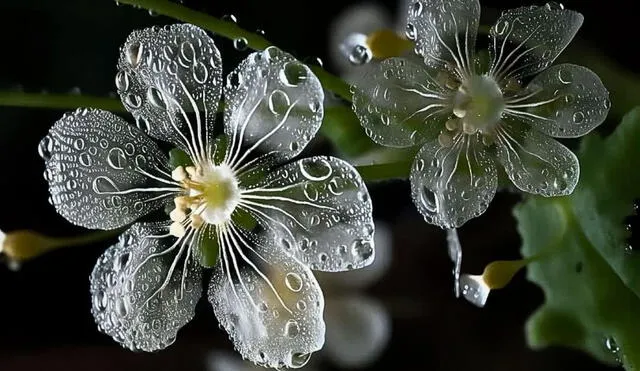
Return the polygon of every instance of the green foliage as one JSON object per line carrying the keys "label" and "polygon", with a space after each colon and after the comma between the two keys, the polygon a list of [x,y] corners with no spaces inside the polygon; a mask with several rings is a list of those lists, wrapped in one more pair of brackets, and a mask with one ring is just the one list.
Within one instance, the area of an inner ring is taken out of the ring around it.
{"label": "green foliage", "polygon": [[640,107],[627,115],[614,133],[606,139],[593,134],[584,139],[579,155],[582,171],[581,180],[573,195],[561,198],[531,198],[514,209],[523,241],[522,254],[526,257],[538,256],[528,267],[528,279],[541,286],[545,293],[546,302],[532,315],[527,324],[528,343],[534,348],[559,345],[581,349],[604,362],[612,364],[621,362],[627,370],[640,370],[640,322],[636,319],[640,312],[640,253],[628,250],[626,243],[629,233],[624,226],[624,218],[633,213],[633,200],[640,198],[640,133]]}

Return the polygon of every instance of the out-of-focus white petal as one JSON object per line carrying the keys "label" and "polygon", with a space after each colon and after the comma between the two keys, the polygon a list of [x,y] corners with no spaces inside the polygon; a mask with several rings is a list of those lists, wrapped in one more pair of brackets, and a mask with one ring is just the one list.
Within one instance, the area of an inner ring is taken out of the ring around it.
{"label": "out-of-focus white petal", "polygon": [[569,64],[562,64],[549,68],[534,78],[518,96],[508,99],[506,103],[506,114],[511,115],[529,123],[534,128],[548,135],[555,137],[578,137],[586,134],[602,123],[607,116],[610,106],[609,94],[597,75],[585,67]]}
{"label": "out-of-focus white petal", "polygon": [[125,106],[138,121],[138,126],[154,138],[173,143],[189,153],[192,157],[203,156],[213,137],[213,128],[219,100],[222,92],[222,64],[220,54],[213,41],[202,29],[190,24],[177,24],[163,27],[153,27],[133,32],[122,47],[118,67],[119,71],[116,77],[118,92]]}
{"label": "out-of-focus white petal", "polygon": [[459,133],[453,139],[452,144],[448,147],[443,147],[437,139],[427,142],[418,153],[411,171],[410,178],[414,202],[426,221],[444,228],[457,228],[473,217],[479,216],[486,210],[496,191],[497,185],[497,170],[494,162],[478,138]]}
{"label": "out-of-focus white petal", "polygon": [[209,290],[209,299],[219,322],[229,334],[238,352],[246,359],[265,366],[276,368],[286,367],[297,368],[304,366],[308,361],[312,352],[318,351],[324,343],[325,325],[323,319],[324,299],[321,289],[309,268],[294,257],[282,250],[281,244],[296,244],[292,237],[271,232],[257,235],[232,226],[220,231],[221,259],[214,271]]}
{"label": "out-of-focus white petal", "polygon": [[324,352],[338,365],[344,368],[363,367],[372,363],[381,355],[388,343],[391,336],[391,321],[387,310],[378,302],[362,296],[353,295],[327,300],[326,314],[327,330]]}
{"label": "out-of-focus white petal", "polygon": [[567,148],[555,140],[531,128],[527,124],[511,119],[503,121],[498,129],[496,144],[498,161],[503,165],[510,180],[521,190],[549,197],[567,195],[572,193],[578,181],[580,171],[577,157]]}
{"label": "out-of-focus white petal", "polygon": [[324,93],[318,79],[308,67],[295,59],[290,55],[274,47],[270,47],[263,51],[251,54],[228,76],[225,91],[225,133],[229,139],[229,146],[227,154],[227,162],[234,165],[243,163],[259,154],[267,154],[281,162],[292,158],[301,152],[315,135],[322,122]]}
{"label": "out-of-focus white petal", "polygon": [[153,351],[163,349],[173,343],[180,328],[193,318],[196,304],[202,294],[200,266],[189,257],[188,241],[182,240],[178,241],[173,237],[167,235],[167,229],[160,224],[145,223],[134,225],[120,237],[119,242],[105,251],[98,261],[91,275],[92,311],[99,329],[127,348],[139,351]]}
{"label": "out-of-focus white petal", "polygon": [[119,117],[106,111],[87,109],[82,109],[67,114],[57,121],[40,143],[39,152],[45,161],[46,168],[45,177],[49,183],[52,203],[60,214],[74,224],[93,229],[111,229],[124,226],[160,207],[167,197],[180,190],[176,183],[171,181],[167,166],[168,160],[155,143],[137,128],[129,124]]}
{"label": "out-of-focus white petal", "polygon": [[374,141],[385,146],[400,147],[406,147],[421,143],[436,136],[443,127],[446,120],[451,113],[449,98],[452,92],[442,86],[437,82],[438,72],[408,59],[402,58],[389,58],[376,65],[362,81],[354,87],[353,98],[353,109],[367,133]]}
{"label": "out-of-focus white petal", "polygon": [[406,26],[406,34],[408,38],[416,42],[416,52],[421,55],[428,66],[440,70],[455,70],[463,74],[471,71],[480,14],[480,5],[478,0],[417,0],[408,6],[408,16]]}
{"label": "out-of-focus white petal", "polygon": [[374,226],[372,216],[372,206],[368,191],[358,172],[348,162],[332,157],[310,157],[288,164],[269,172],[260,183],[253,185],[241,195],[240,207],[244,208],[264,224],[289,231],[296,238],[296,243],[288,247],[287,252],[315,270],[336,272],[361,268],[370,264],[374,259]]}
{"label": "out-of-focus white petal", "polygon": [[492,61],[491,72],[498,80],[512,78],[518,79],[538,73],[549,66],[565,48],[573,38],[582,24],[584,18],[580,13],[566,9],[562,6],[549,3],[544,6],[531,6],[512,9],[504,12],[490,30],[490,53]]}

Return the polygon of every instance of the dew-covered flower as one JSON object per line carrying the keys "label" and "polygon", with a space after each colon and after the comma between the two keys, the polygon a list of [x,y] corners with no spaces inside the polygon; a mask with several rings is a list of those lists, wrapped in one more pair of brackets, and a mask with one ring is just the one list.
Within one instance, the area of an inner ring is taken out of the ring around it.
{"label": "dew-covered flower", "polygon": [[551,137],[570,138],[583,136],[604,121],[610,106],[607,91],[594,73],[581,66],[566,64],[549,67],[572,39],[583,22],[583,16],[556,3],[512,9],[504,12],[489,32],[489,61],[474,52],[480,14],[479,0],[417,0],[409,6],[406,30],[407,37],[415,42],[415,52],[425,59],[423,64],[402,58],[389,58],[379,64],[374,72],[354,88],[353,108],[372,139],[380,144],[398,147],[422,145],[415,159],[410,178],[414,202],[427,221],[445,228],[454,228],[483,213],[494,196],[502,169],[519,190],[546,196],[557,196],[571,194],[579,178],[579,165],[575,155]]}
{"label": "dew-covered flower", "polygon": [[[248,360],[270,367],[300,367],[323,345],[325,328],[322,316],[325,300],[311,269],[336,272],[368,266],[374,258],[372,209],[368,192],[359,175],[350,164],[332,157],[314,157],[294,160],[318,131],[323,115],[323,92],[319,82],[308,67],[276,48],[250,54],[229,76],[223,89],[220,54],[210,36],[193,25],[175,25],[132,32],[122,48],[116,79],[117,89],[127,110],[137,119],[137,127],[108,112],[86,108],[63,116],[40,143],[40,153],[45,160],[52,201],[58,212],[76,225],[99,229],[120,228],[164,207],[171,217],[169,222],[137,222],[99,258],[91,276],[92,311],[99,328],[129,349],[148,351],[163,349],[174,341],[179,329],[193,317],[195,307],[202,293],[203,268],[213,268],[207,295],[220,325],[229,333],[237,350]],[[214,126],[223,90],[225,102],[220,114],[225,118],[223,127]],[[152,137],[176,147],[170,159]]]}

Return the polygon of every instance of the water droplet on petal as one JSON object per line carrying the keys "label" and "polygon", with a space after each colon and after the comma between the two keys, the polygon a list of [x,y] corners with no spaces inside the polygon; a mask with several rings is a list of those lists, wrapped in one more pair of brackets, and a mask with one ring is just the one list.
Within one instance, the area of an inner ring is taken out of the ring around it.
{"label": "water droplet on petal", "polygon": [[294,353],[292,354],[291,363],[291,367],[295,368],[299,368],[302,367],[307,364],[311,357],[311,353]]}
{"label": "water droplet on petal", "polygon": [[299,274],[290,272],[292,273],[287,273],[285,277],[285,283],[288,288],[292,291],[295,292],[299,292],[302,288],[302,279]]}
{"label": "water droplet on petal", "polygon": [[300,327],[297,321],[293,320],[289,320],[285,325],[284,330],[285,337],[286,336],[290,338],[294,338],[298,335],[300,331]]}
{"label": "water droplet on petal", "polygon": [[372,52],[367,46],[363,45],[355,45],[352,49],[348,56],[349,62],[354,65],[362,65],[367,63],[371,61],[372,57]]}
{"label": "water droplet on petal", "polygon": [[275,90],[270,94],[268,102],[268,106],[271,112],[276,115],[281,115],[285,113],[289,109],[290,105],[290,100],[288,94],[281,90]]}
{"label": "water droplet on petal", "polygon": [[127,49],[125,57],[127,61],[131,66],[135,68],[139,63],[142,57],[143,49],[143,45],[138,41],[131,43]]}
{"label": "water droplet on petal", "polygon": [[302,82],[307,79],[307,71],[304,65],[299,62],[295,61],[290,61],[285,64],[283,68],[280,72],[280,79],[285,85],[294,87],[299,85]]}
{"label": "water droplet on petal", "polygon": [[233,40],[233,45],[235,49],[239,51],[243,51],[247,49],[248,45],[248,41],[246,38],[242,37],[241,37]]}

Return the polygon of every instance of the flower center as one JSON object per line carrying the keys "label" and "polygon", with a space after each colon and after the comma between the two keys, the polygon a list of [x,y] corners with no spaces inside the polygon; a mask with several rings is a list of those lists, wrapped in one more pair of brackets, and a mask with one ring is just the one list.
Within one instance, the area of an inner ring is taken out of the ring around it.
{"label": "flower center", "polygon": [[495,80],[490,76],[485,74],[472,76],[461,84],[454,98],[453,105],[453,112],[455,116],[461,120],[463,133],[472,134],[478,132],[485,134],[491,134],[494,128],[500,121],[505,105],[505,101],[501,90]]}
{"label": "flower center", "polygon": [[170,233],[179,237],[185,234],[185,226],[189,224],[194,228],[199,228],[205,223],[216,225],[220,225],[229,221],[240,199],[240,191],[236,177],[232,170],[225,164],[218,166],[211,164],[203,165],[185,167],[179,166],[172,172],[172,178],[180,182],[185,192],[174,199],[175,209],[170,213],[170,217],[174,222],[171,226]]}

